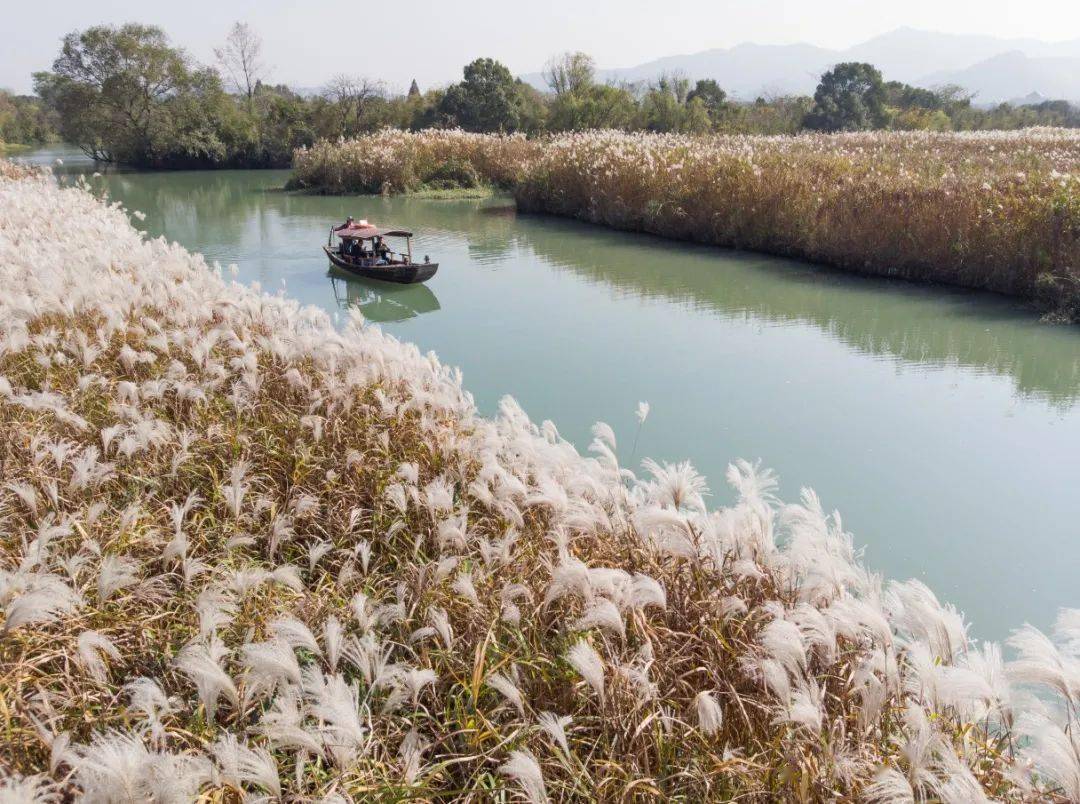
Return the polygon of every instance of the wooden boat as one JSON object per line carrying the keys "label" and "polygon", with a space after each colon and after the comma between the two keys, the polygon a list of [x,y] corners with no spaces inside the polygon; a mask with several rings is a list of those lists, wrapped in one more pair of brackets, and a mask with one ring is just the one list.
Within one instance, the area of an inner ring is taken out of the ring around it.
{"label": "wooden boat", "polygon": [[[334,266],[350,273],[370,279],[405,284],[421,283],[431,278],[438,270],[438,263],[432,263],[426,256],[423,262],[414,262],[411,247],[412,232],[398,229],[382,230],[365,220],[355,221],[350,217],[343,225],[331,228],[328,242],[323,249]],[[403,238],[405,242],[405,252],[394,252],[386,242],[386,238]]]}

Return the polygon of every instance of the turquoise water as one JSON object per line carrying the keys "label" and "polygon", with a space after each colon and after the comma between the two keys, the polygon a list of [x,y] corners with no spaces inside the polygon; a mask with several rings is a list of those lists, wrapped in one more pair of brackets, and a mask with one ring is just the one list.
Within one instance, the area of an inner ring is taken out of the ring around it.
{"label": "turquoise water", "polygon": [[[238,269],[240,278],[336,312],[354,304],[388,331],[459,366],[482,411],[493,412],[502,394],[512,394],[535,420],[552,419],[566,437],[585,448],[593,421],[607,420],[618,432],[622,462],[636,466],[644,455],[671,460],[689,458],[710,478],[716,504],[732,499],[722,479],[727,462],[737,457],[760,460],[780,473],[782,497],[794,500],[802,486],[813,486],[828,508],[838,508],[871,567],[889,577],[918,577],[970,615],[976,636],[996,639],[1026,621],[1048,628],[1059,606],[1080,606],[1076,575],[1080,562],[1080,329],[1045,325],[1024,308],[994,296],[847,276],[805,264],[625,234],[554,218],[518,216],[508,200],[473,202],[300,196],[280,192],[286,171],[116,174],[92,180],[147,219],[136,225]],[[332,275],[321,249],[329,226],[348,215],[415,230],[414,252],[442,263],[438,275],[425,286],[395,287]],[[638,435],[634,411],[639,399],[650,402],[653,410]],[[59,152],[42,152],[36,159],[49,163]],[[71,171],[86,169],[64,154]]]}

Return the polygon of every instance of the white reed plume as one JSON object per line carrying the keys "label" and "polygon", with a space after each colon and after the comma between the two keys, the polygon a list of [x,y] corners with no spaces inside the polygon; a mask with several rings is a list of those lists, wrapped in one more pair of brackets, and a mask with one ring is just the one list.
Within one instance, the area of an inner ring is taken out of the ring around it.
{"label": "white reed plume", "polygon": [[238,790],[242,790],[244,782],[255,785],[276,797],[280,797],[282,792],[277,765],[270,753],[264,748],[259,747],[253,748],[239,742],[234,734],[227,732],[219,737],[210,748],[217,762],[222,781]]}
{"label": "white reed plume", "polygon": [[228,655],[228,651],[215,635],[207,641],[198,641],[190,643],[180,651],[174,661],[175,667],[195,684],[201,702],[205,710],[209,721],[214,722],[219,699],[223,696],[235,706],[239,704],[238,691],[232,679],[221,666],[221,661]]}
{"label": "white reed plume", "polygon": [[163,746],[165,741],[165,730],[162,718],[174,712],[174,706],[157,681],[147,677],[138,677],[124,685],[124,691],[129,695],[129,706],[131,710],[142,714],[146,727],[150,734],[153,744],[159,747]]}
{"label": "white reed plume", "polygon": [[81,596],[59,577],[51,574],[21,573],[6,573],[0,569],[0,601],[4,601],[4,632],[28,625],[52,622],[77,609],[82,603]]}
{"label": "white reed plume", "polygon": [[1007,644],[1017,652],[1018,658],[1006,666],[1007,675],[1011,680],[1024,684],[1043,685],[1054,690],[1070,703],[1074,710],[1080,710],[1080,659],[1063,653],[1046,635],[1032,626],[1027,624],[1008,637]]}
{"label": "white reed plume", "polygon": [[335,674],[325,677],[315,668],[311,668],[312,672],[305,673],[304,691],[309,700],[311,714],[321,722],[320,729],[327,747],[337,764],[343,766],[350,765],[363,750],[368,729],[362,723],[358,692],[355,687],[349,685],[341,675]]}
{"label": "white reed plume", "polygon": [[112,641],[101,633],[91,630],[86,630],[80,634],[77,641],[79,661],[91,676],[104,684],[108,677],[108,670],[104,655],[114,660],[120,660],[121,654]]}
{"label": "white reed plume", "polygon": [[309,574],[314,572],[316,566],[321,560],[324,557],[333,550],[333,543],[322,541],[313,541],[307,545],[308,563],[308,568]]}
{"label": "white reed plume", "polygon": [[363,573],[368,575],[372,553],[371,544],[366,540],[360,540],[354,548],[355,555],[359,557]]}
{"label": "white reed plume", "polygon": [[327,665],[330,670],[335,671],[340,660],[344,636],[344,628],[339,619],[333,615],[329,615],[323,624],[323,644]]}
{"label": "white reed plume", "polygon": [[540,712],[537,718],[537,723],[540,727],[562,750],[569,759],[571,755],[566,729],[573,723],[572,716],[560,716],[552,712]]}
{"label": "white reed plume", "polygon": [[548,800],[543,774],[538,763],[533,755],[525,750],[515,750],[510,753],[509,760],[499,767],[498,771],[518,783],[530,804],[542,804]]}
{"label": "white reed plume", "polygon": [[428,613],[431,624],[440,637],[447,650],[453,649],[453,631],[447,613],[443,609],[432,607]]}
{"label": "white reed plume", "polygon": [[1054,783],[1068,801],[1080,801],[1080,732],[1077,727],[1076,714],[1072,715],[1070,724],[1064,728],[1048,716],[1034,712],[1028,712],[1022,716],[1018,725],[1021,732],[1029,738],[1023,752],[1028,761],[1032,763],[1038,771]]}
{"label": "white reed plume", "polygon": [[149,751],[137,735],[116,731],[107,731],[95,735],[88,745],[73,747],[71,763],[74,770],[74,780],[87,801],[175,801],[192,800],[211,777],[211,769],[205,758],[188,755],[177,755]]}
{"label": "white reed plume", "polygon": [[199,619],[200,636],[207,637],[216,634],[218,630],[230,624],[238,611],[237,605],[224,590],[209,588],[202,590],[197,599],[196,608]]}
{"label": "white reed plume", "polygon": [[402,770],[405,782],[408,786],[414,784],[421,774],[424,752],[430,748],[430,742],[424,739],[415,729],[411,729],[404,737],[398,751],[398,755],[402,765]]}
{"label": "white reed plume", "polygon": [[98,605],[100,606],[118,592],[136,584],[139,579],[139,565],[137,561],[131,558],[113,555],[107,555],[102,560],[99,568],[98,585]]}
{"label": "white reed plume", "polygon": [[35,774],[28,776],[0,776],[0,804],[54,804],[62,800],[60,786],[43,774]]}
{"label": "white reed plume", "polygon": [[759,643],[773,659],[777,660],[792,675],[800,674],[806,664],[806,651],[802,634],[795,624],[784,619],[774,619],[763,628],[757,638]]}
{"label": "white reed plume", "polygon": [[250,463],[245,460],[239,460],[229,469],[229,483],[221,485],[221,491],[228,505],[234,519],[239,519],[244,499],[250,486],[246,479],[251,467]]}
{"label": "white reed plume", "polygon": [[[485,683],[501,695],[516,708],[520,715],[525,716],[525,706],[522,694],[516,682],[510,676],[497,672],[491,674],[485,679]],[[516,668],[512,668],[512,675],[516,675]]]}
{"label": "white reed plume", "polygon": [[666,591],[660,582],[647,575],[635,573],[633,577],[629,604],[635,608],[645,608],[649,606],[654,606],[665,610],[667,603]]}
{"label": "white reed plume", "polygon": [[271,704],[261,715],[257,729],[258,733],[264,736],[272,747],[300,751],[317,756],[323,757],[322,741],[304,728],[305,712],[301,701],[300,690],[296,687],[287,687],[276,696]]}
{"label": "white reed plume", "polygon": [[567,661],[582,677],[595,692],[603,702],[605,694],[604,663],[600,656],[586,640],[582,639],[571,646],[565,656]]}
{"label": "white reed plume", "polygon": [[878,771],[874,778],[864,789],[862,795],[867,804],[915,804],[916,799],[910,783],[905,775],[893,767],[885,766]]}
{"label": "white reed plume", "polygon": [[369,598],[362,592],[358,592],[351,598],[349,607],[360,629],[365,632],[370,630],[375,623],[373,611],[371,610]]}
{"label": "white reed plume", "polygon": [[641,463],[643,468],[651,474],[654,479],[646,485],[651,498],[662,505],[669,506],[676,510],[689,509],[704,512],[705,506],[703,495],[709,493],[705,479],[687,461],[676,464],[660,464],[648,458]]}
{"label": "white reed plume", "polygon": [[245,699],[292,684],[299,685],[301,681],[301,670],[292,647],[279,638],[268,642],[248,643],[240,648],[241,663],[247,668],[247,681],[245,689]]}
{"label": "white reed plume", "polygon": [[292,617],[277,618],[270,623],[269,627],[272,634],[293,648],[307,650],[317,656],[322,656],[322,651],[309,627],[304,623]]}
{"label": "white reed plume", "polygon": [[697,694],[694,699],[699,728],[705,735],[713,735],[721,729],[723,722],[722,710],[719,703],[709,691],[702,691]]}
{"label": "white reed plume", "polygon": [[616,606],[606,598],[598,598],[589,604],[583,614],[572,626],[573,630],[586,630],[596,627],[614,634],[625,640],[626,636],[625,624],[621,614]]}
{"label": "white reed plume", "polygon": [[457,575],[452,587],[455,592],[473,605],[479,605],[479,598],[474,584],[472,572],[464,571]]}

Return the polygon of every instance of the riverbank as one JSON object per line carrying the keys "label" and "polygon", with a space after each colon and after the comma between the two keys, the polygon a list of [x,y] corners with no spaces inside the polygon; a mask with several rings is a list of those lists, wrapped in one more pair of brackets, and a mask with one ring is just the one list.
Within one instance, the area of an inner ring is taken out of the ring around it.
{"label": "riverbank", "polygon": [[22,154],[32,150],[38,146],[12,143],[7,143],[0,141],[0,158]]}
{"label": "riverbank", "polygon": [[[810,495],[793,508],[774,500],[768,474],[740,464],[728,474],[741,499],[733,508],[707,511],[701,481],[688,466],[654,466],[639,479],[616,465],[610,431],[599,425],[592,458],[581,457],[548,423],[537,428],[509,400],[494,421],[478,417],[455,372],[355,320],[340,332],[319,312],[227,282],[183,248],[141,239],[120,210],[40,177],[0,179],[0,272],[11,291],[0,298],[0,413],[5,473],[0,512],[11,525],[0,539],[0,692],[10,713],[0,763],[18,774],[44,774],[70,794],[134,790],[140,798],[164,787],[179,795],[231,787],[276,795],[453,797],[509,785],[531,797],[619,799],[635,791],[694,799],[900,795],[908,786],[950,800],[976,800],[976,787],[1010,798],[1071,794],[1068,762],[1050,749],[1067,721],[1024,713],[994,647],[970,644],[959,616],[916,582],[883,586],[857,563],[848,538]],[[1026,631],[1010,680],[1047,682],[1046,700],[1063,707],[1076,688],[1056,681],[1071,660]],[[1011,761],[1014,751],[1043,763],[1039,781]]]}
{"label": "riverbank", "polygon": [[294,177],[305,185],[331,192],[406,191],[411,177],[444,157],[467,163],[498,187],[511,188],[522,211],[557,214],[622,229],[809,260],[860,273],[989,290],[1029,300],[1056,317],[1074,321],[1080,313],[1080,136],[1069,130],[1035,129],[974,134],[876,133],[787,137],[700,137],[592,132],[529,140],[448,132],[411,134],[395,132],[295,152]]}

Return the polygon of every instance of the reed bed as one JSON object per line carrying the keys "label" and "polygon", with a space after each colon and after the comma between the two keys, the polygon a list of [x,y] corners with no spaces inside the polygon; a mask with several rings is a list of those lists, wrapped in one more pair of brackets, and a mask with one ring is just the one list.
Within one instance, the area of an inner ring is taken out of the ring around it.
{"label": "reed bed", "polygon": [[417,133],[389,129],[357,139],[333,142],[321,141],[309,148],[296,149],[293,159],[294,173],[289,187],[328,193],[403,193],[434,185],[436,189],[456,184],[471,187],[481,182],[503,188],[515,186],[521,179],[535,146],[522,135],[492,136],[453,130],[427,130]]}
{"label": "reed bed", "polygon": [[[1080,132],[1054,129],[1032,129],[1015,132],[964,133],[884,132],[789,137],[652,135],[609,131],[573,133],[531,141],[451,132],[418,135],[389,133],[296,153],[295,170],[305,183],[335,192],[375,187],[385,153],[396,148],[415,161],[417,151],[446,152],[448,142],[460,137],[460,149],[482,175],[489,164],[496,166],[492,180],[512,187],[521,210],[568,216],[612,227],[811,260],[856,272],[985,289],[1030,299],[1068,319],[1080,316]],[[387,179],[387,187],[407,187],[403,182]]]}
{"label": "reed bed", "polygon": [[739,461],[727,473],[738,502],[710,509],[705,481],[687,463],[620,466],[615,433],[599,423],[588,455],[579,454],[549,422],[534,425],[510,398],[490,420],[479,416],[457,372],[353,317],[338,328],[320,311],[228,281],[196,254],[136,232],[124,211],[79,188],[1,169],[0,185],[0,703],[0,797],[5,801],[211,801],[590,800],[902,801],[1080,800],[1080,611],[1062,611],[1053,640],[1028,626],[1012,635],[1010,663],[996,644],[975,645],[960,614],[917,581],[886,583],[861,565],[851,537],[810,490],[794,505],[779,502],[771,473]]}

